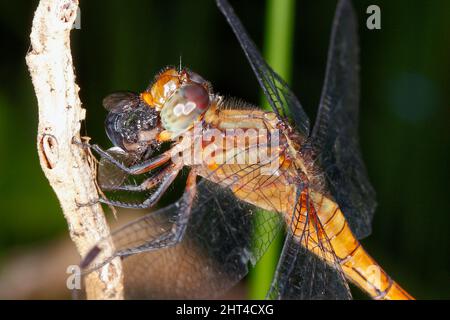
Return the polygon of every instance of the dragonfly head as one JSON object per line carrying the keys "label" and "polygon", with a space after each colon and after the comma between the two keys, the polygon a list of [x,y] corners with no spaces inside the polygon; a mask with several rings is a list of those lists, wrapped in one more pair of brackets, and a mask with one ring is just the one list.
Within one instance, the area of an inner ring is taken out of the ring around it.
{"label": "dragonfly head", "polygon": [[185,69],[179,71],[174,68],[168,68],[156,77],[154,82],[145,92],[141,93],[140,97],[147,105],[156,110],[159,114],[162,132],[159,137],[160,141],[164,141],[173,139],[192,127],[196,121],[200,120],[208,109],[211,103],[213,97],[210,84],[199,75],[189,70]]}

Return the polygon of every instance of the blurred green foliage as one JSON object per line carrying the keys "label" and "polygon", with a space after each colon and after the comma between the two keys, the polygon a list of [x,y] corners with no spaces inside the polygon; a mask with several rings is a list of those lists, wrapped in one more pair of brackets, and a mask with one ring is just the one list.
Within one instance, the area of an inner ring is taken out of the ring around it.
{"label": "blurred green foliage", "polygon": [[[289,84],[292,78],[293,52],[293,36],[295,24],[295,0],[268,0],[266,3],[265,28],[263,55],[270,66]],[[277,265],[278,260],[282,249],[284,234],[280,233],[272,242],[264,256],[250,273],[249,282],[249,299],[264,299],[270,287]],[[272,110],[263,93],[261,95],[261,106],[267,110]],[[264,233],[257,230],[256,237],[264,237]],[[287,115],[289,113],[288,107],[286,108]],[[266,225],[263,229],[268,227]]]}
{"label": "blurred green foliage", "polygon": [[[361,101],[361,143],[369,174],[377,191],[379,206],[374,220],[372,236],[362,242],[365,247],[397,281],[418,298],[450,298],[450,207],[449,203],[450,123],[449,92],[450,74],[450,44],[448,40],[450,1],[422,1],[354,0],[360,27],[362,96]],[[198,72],[213,83],[215,90],[228,96],[236,96],[254,103],[259,101],[260,90],[236,40],[212,1],[81,1],[81,30],[73,30],[73,53],[82,101],[88,110],[86,132],[102,145],[108,145],[102,126],[106,113],[101,106],[102,97],[113,91],[123,89],[139,91],[144,89],[160,69],[167,65],[178,65],[181,55],[183,64]],[[55,197],[40,169],[35,149],[37,121],[36,101],[24,60],[29,44],[28,38],[33,13],[38,1],[0,2],[0,34],[3,43],[0,62],[0,168],[0,259],[12,250],[44,242],[66,233],[66,226]],[[331,24],[335,6],[334,1],[296,1],[292,86],[313,120],[322,85]],[[265,7],[263,1],[231,1],[258,46],[263,48]],[[365,28],[366,9],[369,4],[379,4],[382,14],[382,30],[371,31]]]}

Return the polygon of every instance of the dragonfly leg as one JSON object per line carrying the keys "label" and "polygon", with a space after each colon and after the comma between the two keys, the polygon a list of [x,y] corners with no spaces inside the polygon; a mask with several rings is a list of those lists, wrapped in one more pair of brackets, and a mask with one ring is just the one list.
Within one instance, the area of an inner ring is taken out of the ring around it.
{"label": "dragonfly leg", "polygon": [[[119,201],[111,200],[104,198],[99,198],[98,200],[99,202],[117,207],[135,209],[144,209],[153,207],[160,199],[162,195],[166,192],[168,188],[173,182],[177,176],[182,167],[179,166],[166,168],[162,173],[166,173],[165,174],[152,177],[144,181],[141,185],[137,186],[125,186],[119,187],[115,190],[142,191],[144,191],[160,183],[160,184],[154,193],[149,197],[140,203],[130,203]],[[169,172],[164,172],[167,170]]]}
{"label": "dragonfly leg", "polygon": [[138,185],[122,185],[103,187],[102,185],[101,187],[103,191],[124,191],[139,192],[148,190],[154,187],[162,181],[168,176],[173,174],[177,175],[181,168],[180,166],[175,164],[171,164],[166,168],[154,175],[148,178]]}
{"label": "dragonfly leg", "polygon": [[170,230],[156,239],[139,246],[118,251],[116,255],[117,256],[125,257],[133,254],[150,251],[173,246],[179,243],[183,239],[190,217],[192,207],[196,192],[196,173],[192,170],[191,170],[188,177],[185,191],[183,195],[183,199],[180,204],[179,208],[179,212],[175,222]]}
{"label": "dragonfly leg", "polygon": [[73,144],[74,143],[83,147],[84,148],[89,148],[95,151],[96,153],[110,162],[128,174],[134,175],[138,175],[144,173],[161,166],[166,163],[172,158],[173,154],[173,149],[170,149],[163,153],[159,155],[147,160],[137,164],[128,167],[112,156],[98,145],[81,142],[73,140]]}
{"label": "dragonfly leg", "polygon": [[[177,245],[183,239],[189,220],[193,203],[196,193],[196,173],[192,169],[188,177],[184,194],[177,204],[174,208],[177,212],[176,218],[172,225],[168,229],[152,239],[147,238],[154,232],[153,226],[155,226],[154,216],[150,214],[140,219],[133,222],[112,235],[115,246],[118,250],[111,255],[105,257],[101,257],[102,249],[102,242],[100,242],[90,250],[81,263],[80,266],[88,273],[104,265],[116,257],[120,257],[124,258],[131,255],[155,250]],[[104,260],[95,262],[99,256]]]}

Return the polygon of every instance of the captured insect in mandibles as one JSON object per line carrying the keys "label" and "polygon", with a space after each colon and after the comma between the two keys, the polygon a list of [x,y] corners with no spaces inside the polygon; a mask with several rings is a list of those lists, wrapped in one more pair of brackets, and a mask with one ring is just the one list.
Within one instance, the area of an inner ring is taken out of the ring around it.
{"label": "captured insect in mandibles", "polygon": [[[287,235],[275,275],[267,297],[279,299],[350,299],[351,295],[347,281],[354,283],[374,299],[414,299],[395,282],[363,248],[358,240],[370,234],[372,219],[376,204],[374,191],[368,179],[358,146],[357,127],[359,95],[358,52],[355,15],[348,0],[339,1],[334,19],[324,85],[315,125],[310,133],[309,120],[300,103],[285,83],[265,62],[227,1],[217,0],[218,6],[233,30],[272,109],[271,113],[232,99],[225,99],[214,93],[209,82],[188,69],[166,68],[148,89],[140,94],[129,92],[115,93],[105,98],[103,104],[109,111],[105,124],[108,137],[115,146],[106,152],[97,145],[87,145],[101,156],[98,180],[107,197],[98,201],[120,207],[131,208],[150,208],[157,204],[183,168],[189,168],[184,191],[179,200],[168,206],[154,211],[112,233],[115,250],[112,254],[103,253],[105,240],[99,242],[82,261],[82,267],[88,271],[101,267],[115,257],[121,257],[124,264],[126,294],[128,298],[207,298],[219,296],[247,274],[249,265],[257,262],[278,232],[284,228]],[[119,199],[114,197],[121,192],[144,195],[138,200],[129,195]]]}

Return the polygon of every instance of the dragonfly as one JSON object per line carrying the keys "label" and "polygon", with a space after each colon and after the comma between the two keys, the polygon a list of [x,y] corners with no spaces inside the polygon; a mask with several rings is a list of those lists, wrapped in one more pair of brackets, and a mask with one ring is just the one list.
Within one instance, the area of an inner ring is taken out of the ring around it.
{"label": "dragonfly", "polygon": [[[266,63],[227,0],[216,0],[217,6],[226,19],[244,52],[271,108],[267,111],[236,99],[225,98],[213,92],[211,83],[187,68],[167,67],[143,93],[117,92],[106,97],[102,103],[109,112],[105,122],[106,133],[115,146],[106,151],[96,144],[85,144],[101,157],[98,173],[99,184],[105,193],[98,201],[119,207],[145,209],[150,212],[114,231],[111,236],[98,242],[82,260],[81,266],[87,273],[103,266],[119,256],[124,264],[125,295],[129,298],[204,298],[219,297],[245,277],[251,266],[256,264],[279,232],[286,231],[285,241],[267,298],[274,299],[351,299],[349,283],[354,284],[374,299],[413,299],[364,249],[359,240],[369,235],[376,205],[375,194],[362,159],[358,138],[359,87],[357,29],[355,14],[350,2],[345,0],[338,1],[331,34],[325,78],[315,124],[311,130],[309,119],[297,98],[282,78]],[[155,209],[163,196],[172,193],[174,181],[185,172],[184,191],[178,199],[166,206]],[[114,251],[104,250],[111,240],[114,244]],[[122,198],[115,196],[122,193],[129,194]]]}

